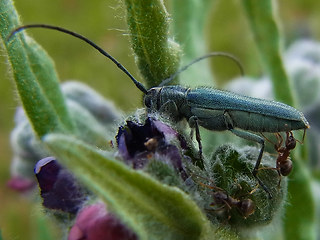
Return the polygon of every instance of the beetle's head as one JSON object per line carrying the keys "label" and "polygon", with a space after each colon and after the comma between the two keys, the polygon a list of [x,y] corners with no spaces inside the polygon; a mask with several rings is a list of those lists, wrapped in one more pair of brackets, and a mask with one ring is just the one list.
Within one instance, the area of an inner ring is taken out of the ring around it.
{"label": "beetle's head", "polygon": [[150,89],[149,89],[146,94],[144,98],[144,102],[145,106],[149,109],[155,110],[159,110],[160,106],[160,93],[162,88],[160,87],[154,87]]}

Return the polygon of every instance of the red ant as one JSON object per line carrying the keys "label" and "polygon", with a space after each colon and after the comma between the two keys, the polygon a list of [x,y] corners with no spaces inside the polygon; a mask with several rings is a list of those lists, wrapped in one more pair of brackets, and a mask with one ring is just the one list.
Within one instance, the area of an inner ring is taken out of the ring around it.
{"label": "red ant", "polygon": [[[218,208],[208,209],[206,210],[213,211],[218,211],[222,210],[227,209],[228,214],[234,206],[245,219],[251,215],[255,212],[255,206],[254,202],[250,199],[249,198],[247,199],[239,200],[232,197],[223,189],[219,187],[215,186],[208,185],[200,182],[199,184],[203,186],[211,189],[216,191],[213,194],[213,201],[210,205],[210,207],[214,207],[214,206],[218,205]],[[228,221],[231,217],[230,213],[228,219]],[[197,177],[204,178],[200,176],[199,176]]]}
{"label": "red ant", "polygon": [[276,135],[278,139],[280,139],[277,144],[274,145],[275,149],[279,154],[277,158],[276,164],[276,168],[279,174],[280,175],[285,176],[289,175],[292,169],[292,162],[290,159],[289,154],[290,156],[290,151],[294,149],[296,146],[296,141],[297,141],[293,136],[292,132],[286,132],[286,137],[285,146],[282,147],[283,139],[281,135],[279,133]]}
{"label": "red ant", "polygon": [[[270,168],[277,170],[280,179],[279,180],[278,186],[280,186],[281,180],[281,176],[288,176],[292,170],[293,167],[292,162],[289,156],[290,155],[290,151],[294,149],[296,146],[296,142],[299,141],[295,139],[292,132],[290,131],[291,132],[286,132],[286,138],[284,146],[282,146],[283,142],[283,138],[281,134],[279,133],[275,134],[278,141],[275,145],[271,140],[264,136],[266,140],[273,144],[275,149],[278,153],[278,156],[276,162],[276,168]],[[264,169],[271,169],[269,168],[261,168]]]}
{"label": "red ant", "polygon": [[[210,206],[213,207],[216,205],[221,205],[221,207],[213,209],[211,210],[218,211],[227,208],[228,213],[233,207],[236,207],[239,212],[245,219],[251,215],[255,212],[255,205],[251,199],[246,199],[240,200],[233,198],[226,193],[222,188],[221,190],[214,192],[213,195],[214,202],[211,203]],[[212,189],[216,188],[218,187],[206,186]],[[229,214],[228,219],[228,221],[231,217]]]}

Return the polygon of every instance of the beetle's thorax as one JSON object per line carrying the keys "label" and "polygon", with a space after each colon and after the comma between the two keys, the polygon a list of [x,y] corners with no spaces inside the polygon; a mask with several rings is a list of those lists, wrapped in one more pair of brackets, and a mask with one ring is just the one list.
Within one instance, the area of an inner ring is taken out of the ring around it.
{"label": "beetle's thorax", "polygon": [[144,102],[146,106],[149,110],[157,111],[162,109],[165,104],[169,102],[173,102],[176,106],[178,111],[184,110],[185,107],[187,107],[186,100],[186,95],[188,91],[188,88],[186,88],[179,86],[165,86],[161,87],[154,87],[148,90],[148,91],[144,98]]}

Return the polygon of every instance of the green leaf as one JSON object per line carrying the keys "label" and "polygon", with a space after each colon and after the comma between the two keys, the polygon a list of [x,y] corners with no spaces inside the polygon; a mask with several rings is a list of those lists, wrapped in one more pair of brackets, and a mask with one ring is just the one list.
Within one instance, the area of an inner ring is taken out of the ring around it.
{"label": "green leaf", "polygon": [[37,81],[40,86],[42,91],[56,112],[57,116],[66,129],[73,130],[74,126],[69,113],[67,109],[63,95],[60,89],[59,81],[58,76],[55,69],[54,63],[50,57],[43,48],[32,39],[28,43],[24,43],[24,47],[28,55],[28,57],[32,70],[36,77]]}
{"label": "green leaf", "polygon": [[17,13],[14,8],[12,1],[8,0],[4,0],[0,2],[0,33],[12,70],[14,78],[18,91],[20,97],[25,110],[38,136],[42,136],[50,132],[58,132],[65,131],[65,129],[72,130],[73,126],[65,106],[63,97],[59,88],[57,77],[51,60],[42,48],[24,33],[20,33],[14,36],[7,42],[7,38],[14,29],[21,25]]}
{"label": "green leaf", "polygon": [[[207,13],[210,11],[211,7],[215,1],[209,0],[185,0],[182,5],[180,0],[172,0],[172,6],[173,26],[176,39],[181,45],[184,53],[181,61],[183,65],[187,64],[196,58],[208,53],[207,45],[204,38],[205,34],[206,21],[209,16]],[[210,70],[208,59],[207,62],[198,63],[197,66],[190,67],[186,73],[181,73],[180,82],[185,85],[192,87],[201,86],[212,86],[214,82]]]}
{"label": "green leaf", "polygon": [[44,239],[48,240],[52,240],[56,239],[61,238],[61,232],[48,222],[53,219],[51,219],[44,215],[43,209],[41,208],[40,210],[40,206],[39,204],[38,208],[34,207],[32,216],[30,216],[30,222],[32,222],[32,226],[34,229],[32,239],[37,240],[44,240]]}
{"label": "green leaf", "polygon": [[286,210],[286,219],[284,223],[284,228],[286,236],[286,239],[316,239],[316,231],[318,230],[318,226],[316,226],[316,207],[311,185],[311,178],[310,173],[305,166],[303,162],[300,158],[295,157],[293,160],[294,164],[293,171],[291,175],[292,179],[289,183],[289,204]]}
{"label": "green leaf", "polygon": [[127,8],[127,22],[129,27],[132,44],[132,47],[137,57],[137,64],[142,75],[146,81],[147,88],[157,86],[165,79],[169,77],[177,71],[179,64],[180,52],[179,45],[172,40],[169,35],[169,21],[170,23],[169,15],[166,10],[162,0],[124,0]]}
{"label": "green leaf", "polygon": [[191,200],[189,196],[176,187],[165,186],[154,180],[146,174],[129,168],[120,162],[108,157],[101,151],[99,151],[71,137],[60,134],[50,134],[43,139],[55,156],[71,170],[75,173],[77,177],[106,202],[120,217],[129,226],[139,235],[140,239],[201,239],[204,235],[208,234],[209,228],[209,223],[195,203]]}
{"label": "green leaf", "polygon": [[241,0],[254,37],[264,66],[267,72],[270,76],[272,80],[274,92],[276,99],[289,105],[294,106],[294,100],[292,91],[288,77],[283,65],[281,49],[281,39],[273,9],[272,0],[264,0],[260,1],[252,0]]}

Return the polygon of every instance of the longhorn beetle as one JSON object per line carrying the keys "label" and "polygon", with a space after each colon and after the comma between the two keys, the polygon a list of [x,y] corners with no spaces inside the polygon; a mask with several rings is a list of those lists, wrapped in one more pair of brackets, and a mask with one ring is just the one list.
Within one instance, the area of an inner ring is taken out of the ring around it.
{"label": "longhorn beetle", "polygon": [[8,38],[9,39],[16,33],[27,28],[46,28],[60,31],[80,39],[91,45],[110,60],[129,77],[136,86],[144,95],[144,103],[148,112],[155,111],[165,112],[172,117],[176,122],[185,119],[189,122],[190,127],[196,129],[196,139],[199,145],[199,152],[202,157],[202,148],[199,130],[199,125],[209,130],[218,131],[228,130],[239,137],[259,143],[261,148],[252,173],[259,183],[262,188],[267,192],[270,198],[272,198],[270,191],[258,177],[257,174],[264,150],[265,142],[264,138],[256,134],[264,132],[276,133],[309,128],[309,123],[301,112],[290,106],[279,102],[255,98],[241,95],[230,92],[207,87],[200,87],[192,89],[178,85],[176,86],[163,86],[193,63],[216,54],[209,54],[193,61],[168,79],[164,80],[160,86],[147,89],[128,72],[118,61],[105,51],[90,40],[79,34],[60,27],[42,24],[33,24],[19,27],[12,32]]}

